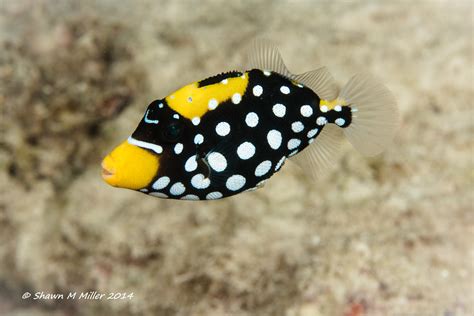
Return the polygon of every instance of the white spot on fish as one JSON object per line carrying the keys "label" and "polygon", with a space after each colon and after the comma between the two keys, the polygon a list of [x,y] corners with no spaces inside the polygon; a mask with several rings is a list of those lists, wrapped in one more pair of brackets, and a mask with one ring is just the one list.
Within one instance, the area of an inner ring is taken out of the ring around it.
{"label": "white spot on fish", "polygon": [[194,155],[187,159],[187,160],[184,167],[187,172],[191,172],[197,169],[197,164],[196,155]]}
{"label": "white spot on fish", "polygon": [[276,130],[272,129],[274,130],[269,131],[267,135],[267,140],[271,148],[275,150],[279,148],[281,144],[282,140],[282,137],[280,132]]}
{"label": "white spot on fish", "polygon": [[272,164],[270,160],[265,160],[258,165],[255,170],[255,176],[260,177],[268,173],[271,168]]}
{"label": "white spot on fish", "polygon": [[199,197],[195,195],[189,194],[190,195],[186,195],[181,198],[181,200],[200,200],[200,198]]}
{"label": "white spot on fish", "polygon": [[290,91],[289,87],[285,86],[281,86],[280,89],[281,93],[285,94],[289,94],[290,92]]}
{"label": "white spot on fish", "polygon": [[259,119],[258,115],[254,112],[251,112],[247,114],[245,120],[246,124],[250,127],[256,127],[258,125]]}
{"label": "white spot on fish", "polygon": [[275,104],[272,108],[272,112],[273,110],[274,115],[281,118],[285,116],[286,112],[286,108],[283,104],[277,103],[279,104]]}
{"label": "white spot on fish", "polygon": [[262,86],[258,85],[257,85],[253,87],[252,91],[254,95],[254,96],[258,97],[262,95],[263,91],[263,90]]}
{"label": "white spot on fish", "polygon": [[161,198],[168,198],[168,195],[165,194],[160,192],[150,192],[149,195]]}
{"label": "white spot on fish", "polygon": [[192,120],[192,124],[196,126],[199,125],[200,121],[200,118],[198,117],[194,117]]}
{"label": "white spot on fish", "polygon": [[345,120],[343,118],[339,118],[335,120],[335,123],[339,126],[343,126],[345,124]]}
{"label": "white spot on fish", "polygon": [[185,191],[185,186],[180,182],[176,182],[178,183],[173,184],[170,189],[170,194],[173,195],[179,195],[184,193]]}
{"label": "white spot on fish", "polygon": [[317,118],[316,123],[319,125],[325,125],[327,123],[327,119],[325,117],[321,116]]}
{"label": "white spot on fish", "polygon": [[307,136],[308,138],[312,138],[317,134],[319,129],[318,128],[314,128],[316,129],[313,129],[309,131],[308,130]]}
{"label": "white spot on fish", "polygon": [[291,127],[293,132],[298,133],[304,130],[304,126],[302,122],[298,121],[297,121],[293,123],[292,123]]}
{"label": "white spot on fish", "polygon": [[301,144],[301,140],[294,138],[292,139],[290,139],[287,144],[288,149],[291,150],[295,149]]}
{"label": "white spot on fish", "polygon": [[291,157],[298,153],[300,151],[297,150],[292,151],[289,155],[289,157]]}
{"label": "white spot on fish", "polygon": [[194,143],[197,145],[202,144],[204,140],[204,138],[202,134],[197,134],[194,138]]}
{"label": "white spot on fish", "polygon": [[205,178],[203,174],[198,174],[194,176],[193,176],[191,180],[191,184],[192,184],[194,188],[199,189],[206,189],[210,184],[210,179],[206,178]]}
{"label": "white spot on fish", "polygon": [[305,117],[309,117],[313,114],[313,110],[311,106],[309,105],[303,105],[302,107],[301,105],[300,111],[301,115]]}
{"label": "white spot on fish", "polygon": [[236,191],[240,189],[245,185],[246,181],[245,177],[244,177],[241,175],[234,175],[230,177],[229,177],[226,182],[226,187],[231,191]]}
{"label": "white spot on fish", "polygon": [[229,134],[230,132],[230,125],[226,122],[221,122],[217,124],[216,129],[215,129],[217,134],[220,136],[225,136]]}
{"label": "white spot on fish", "polygon": [[166,176],[162,176],[164,177],[161,177],[154,182],[152,186],[153,189],[158,190],[164,189],[170,182],[170,178]]}
{"label": "white spot on fish", "polygon": [[245,142],[240,145],[239,145],[237,149],[237,153],[240,159],[245,160],[249,159],[254,156],[256,150],[254,145],[252,143],[248,142]]}
{"label": "white spot on fish", "polygon": [[282,166],[286,159],[286,158],[284,155],[279,161],[275,167],[275,171],[278,171]]}
{"label": "white spot on fish", "polygon": [[210,99],[208,103],[208,108],[211,110],[215,110],[213,109],[217,108],[218,104],[218,101],[215,99],[213,98],[211,99]]}
{"label": "white spot on fish", "polygon": [[178,143],[174,146],[174,150],[175,154],[180,154],[183,150],[184,147],[182,143]]}
{"label": "white spot on fish", "polygon": [[226,169],[227,165],[227,161],[225,157],[220,153],[216,152],[213,152],[208,155],[207,160],[209,164],[210,167],[214,170],[218,172],[220,172]]}
{"label": "white spot on fish", "polygon": [[223,194],[219,192],[212,192],[206,195],[206,199],[211,200],[219,199],[223,197]]}
{"label": "white spot on fish", "polygon": [[241,101],[241,94],[237,93],[235,93],[234,95],[233,93],[232,99],[231,97],[232,103],[237,104],[239,104]]}

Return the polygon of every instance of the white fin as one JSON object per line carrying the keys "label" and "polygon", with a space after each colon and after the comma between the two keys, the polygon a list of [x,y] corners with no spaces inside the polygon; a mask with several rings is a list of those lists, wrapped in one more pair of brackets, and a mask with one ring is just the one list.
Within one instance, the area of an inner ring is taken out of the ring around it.
{"label": "white fin", "polygon": [[315,138],[314,142],[307,147],[295,156],[290,159],[301,167],[305,173],[311,176],[315,180],[319,178],[330,171],[335,164],[338,156],[343,138],[343,133],[341,128],[331,124],[332,125],[325,125],[319,135]]}
{"label": "white fin", "polygon": [[339,98],[345,101],[346,104],[350,106],[352,113],[352,121],[350,125],[343,129],[344,133],[353,146],[359,151],[364,154],[370,156],[378,154],[390,145],[396,131],[398,124],[398,113],[395,99],[393,95],[384,85],[380,83],[372,76],[368,74],[357,74],[351,78],[347,84],[342,89]]}
{"label": "white fin", "polygon": [[292,74],[288,70],[276,46],[269,41],[264,39],[255,39],[251,45],[248,56],[249,64],[249,68],[248,70],[256,68],[262,70],[267,70],[272,71],[291,78]]}
{"label": "white fin", "polygon": [[294,80],[305,85],[314,91],[321,99],[328,100],[333,100],[337,97],[339,90],[336,83],[334,79],[326,67],[322,67],[318,69],[293,76]]}

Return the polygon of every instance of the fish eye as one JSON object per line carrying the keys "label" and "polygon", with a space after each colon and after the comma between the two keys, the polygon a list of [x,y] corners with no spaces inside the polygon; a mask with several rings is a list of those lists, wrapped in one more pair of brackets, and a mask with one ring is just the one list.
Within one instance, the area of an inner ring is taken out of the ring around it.
{"label": "fish eye", "polygon": [[173,123],[168,124],[163,131],[163,137],[165,141],[170,142],[176,142],[180,137],[182,133],[182,127],[180,123],[176,122],[171,122]]}

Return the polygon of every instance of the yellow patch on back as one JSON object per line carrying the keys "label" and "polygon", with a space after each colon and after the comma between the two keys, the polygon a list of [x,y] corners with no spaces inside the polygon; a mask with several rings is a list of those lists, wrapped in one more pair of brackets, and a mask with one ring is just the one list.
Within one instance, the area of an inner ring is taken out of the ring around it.
{"label": "yellow patch on back", "polygon": [[248,84],[248,73],[244,73],[244,76],[228,78],[223,81],[226,83],[220,82],[215,84],[199,87],[197,82],[185,86],[165,98],[169,107],[184,117],[191,119],[196,117],[200,118],[211,109],[215,109],[220,104],[232,98],[235,93],[242,95],[244,94]]}
{"label": "yellow patch on back", "polygon": [[[342,99],[336,98],[338,99],[330,100],[325,100],[321,99],[319,105],[321,110],[324,107],[326,107],[327,112],[329,110],[335,109],[333,108],[338,105],[343,106],[347,105],[346,101]],[[324,110],[323,112],[325,112]]]}

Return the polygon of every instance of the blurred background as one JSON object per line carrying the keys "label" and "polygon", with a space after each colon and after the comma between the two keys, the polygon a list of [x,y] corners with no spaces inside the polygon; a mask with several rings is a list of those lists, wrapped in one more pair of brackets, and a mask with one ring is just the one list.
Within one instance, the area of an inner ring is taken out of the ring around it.
{"label": "blurred background", "polygon": [[[1,108],[0,175],[0,315],[302,315],[474,315],[473,120],[473,4],[469,1],[206,1],[91,1],[3,0],[0,5],[0,104]],[[326,65],[341,86],[355,73],[369,71],[382,79],[397,97],[403,123],[393,145],[381,155],[370,159],[361,156],[347,143],[341,156],[334,157],[337,167],[317,182],[308,181],[300,170],[290,163],[262,189],[219,201],[197,202],[163,200],[108,186],[101,179],[100,163],[103,156],[132,132],[148,104],[183,85],[223,71],[244,68],[246,49],[252,39],[263,35],[277,44],[291,72],[299,73]],[[101,293],[133,293],[133,298],[111,300],[21,299],[24,292],[64,293],[89,291]]]}

